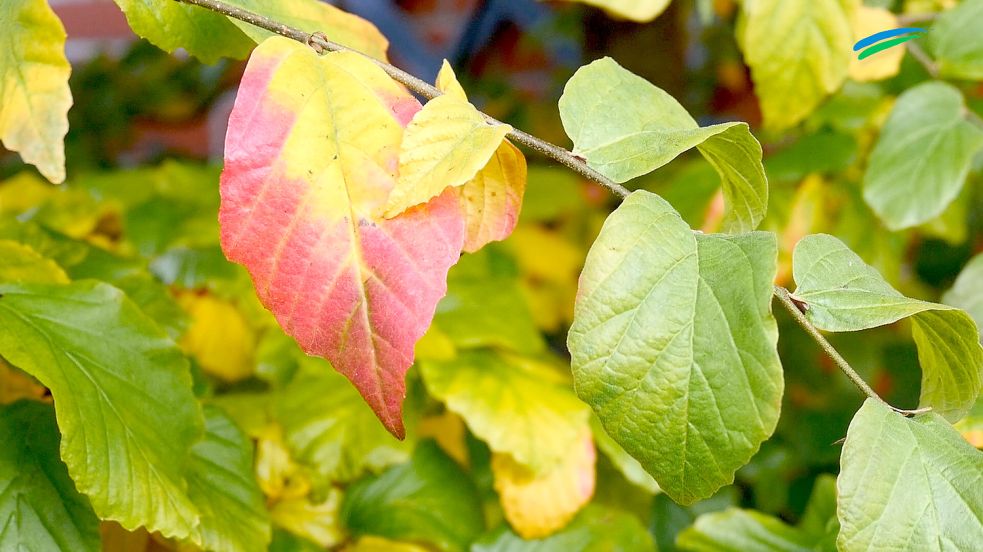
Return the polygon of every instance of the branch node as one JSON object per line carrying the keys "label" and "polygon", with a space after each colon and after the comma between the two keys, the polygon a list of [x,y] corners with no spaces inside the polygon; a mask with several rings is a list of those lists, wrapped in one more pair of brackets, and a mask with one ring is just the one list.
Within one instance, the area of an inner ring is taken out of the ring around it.
{"label": "branch node", "polygon": [[329,51],[324,45],[328,40],[326,35],[323,32],[317,31],[309,34],[306,40],[306,45],[313,49],[318,55],[322,55]]}

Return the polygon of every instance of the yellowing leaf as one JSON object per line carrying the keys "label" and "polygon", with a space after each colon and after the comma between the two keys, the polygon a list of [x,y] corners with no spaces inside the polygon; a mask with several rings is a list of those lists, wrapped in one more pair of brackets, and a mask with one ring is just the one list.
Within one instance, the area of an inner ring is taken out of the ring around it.
{"label": "yellowing leaf", "polygon": [[30,209],[36,208],[55,193],[56,188],[39,178],[32,172],[22,171],[0,183],[0,214],[19,214]]}
{"label": "yellowing leaf", "polygon": [[[860,61],[855,55],[851,59],[849,67],[849,76],[852,80],[863,82],[881,80],[896,75],[899,71],[901,62],[905,54],[905,48],[901,47],[890,48]],[[854,40],[859,40],[878,32],[899,27],[896,15],[885,9],[860,5],[853,22],[853,34]]]}
{"label": "yellowing leaf", "polygon": [[623,18],[638,22],[647,22],[653,20],[667,8],[672,0],[573,0],[589,5],[601,8],[610,14],[614,16]]}
{"label": "yellowing leaf", "polygon": [[341,500],[341,492],[334,488],[322,502],[313,502],[307,497],[287,499],[277,503],[271,510],[271,517],[275,523],[293,533],[317,543],[323,547],[332,547],[343,540],[344,532],[339,523],[338,517]]}
{"label": "yellowing leaf", "polygon": [[405,123],[419,108],[418,102],[374,63],[357,53],[341,52],[318,56],[311,49],[284,38],[271,38],[256,49],[248,64],[230,120],[221,190],[220,220],[223,250],[230,259],[245,265],[253,278],[259,300],[276,315],[278,323],[308,354],[325,357],[355,385],[391,433],[401,438],[405,434],[401,417],[406,371],[412,363],[414,346],[429,325],[437,303],[446,291],[446,271],[458,260],[464,238],[464,219],[456,189],[388,220],[380,216],[397,181],[398,156]]}
{"label": "yellowing leaf", "polygon": [[850,22],[859,0],[755,0],[742,2],[739,40],[746,62],[750,67],[766,125],[778,131],[793,126],[813,111],[826,96],[838,89],[846,78],[850,61],[853,33]]}
{"label": "yellowing leaf", "polygon": [[0,404],[9,404],[21,399],[41,400],[45,396],[46,388],[25,373],[10,366],[0,358]]}
{"label": "yellowing leaf", "polygon": [[189,313],[192,321],[190,327],[181,339],[182,348],[189,354],[194,356],[204,371],[227,381],[237,381],[249,377],[254,371],[254,363],[256,336],[236,307],[227,301],[210,295],[199,295],[195,293],[184,293],[180,299],[181,306]]}
{"label": "yellowing leaf", "polygon": [[447,94],[429,101],[412,119],[406,129],[399,152],[399,178],[388,199],[385,213],[387,217],[395,216],[409,208],[432,199],[449,187],[461,186],[470,180],[483,168],[498,149],[512,127],[502,124],[490,125],[475,107],[453,94]]}
{"label": "yellowing leaf", "polygon": [[0,240],[0,282],[27,283],[44,283],[53,284],[68,283],[69,279],[62,268],[53,261],[42,256],[29,246],[10,240]]}
{"label": "yellowing leaf", "polygon": [[590,499],[594,492],[596,454],[589,430],[585,431],[573,445],[562,462],[545,474],[538,476],[517,462],[509,455],[495,454],[491,460],[495,483],[506,518],[519,535],[527,539],[542,538],[563,528]]}
{"label": "yellowing leaf", "polygon": [[464,101],[468,100],[467,96],[465,91],[457,79],[450,64],[444,59],[436,81],[436,87],[445,94]]}
{"label": "yellowing leaf", "polygon": [[65,179],[65,160],[63,139],[68,130],[67,112],[72,104],[72,96],[68,84],[71,69],[64,52],[66,37],[64,27],[45,0],[5,0],[0,6],[0,81],[0,140],[7,149],[19,152],[25,162],[35,165],[48,180],[58,184]]}
{"label": "yellowing leaf", "polygon": [[429,552],[428,548],[411,543],[392,541],[392,540],[371,536],[365,536],[360,538],[354,546],[344,549],[348,552]]}

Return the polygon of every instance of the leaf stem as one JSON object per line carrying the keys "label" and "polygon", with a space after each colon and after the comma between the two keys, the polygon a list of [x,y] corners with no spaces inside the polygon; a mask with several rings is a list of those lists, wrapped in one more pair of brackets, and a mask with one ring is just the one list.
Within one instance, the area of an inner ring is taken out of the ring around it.
{"label": "leaf stem", "polygon": [[[329,40],[322,32],[309,33],[281,23],[259,14],[242,9],[219,0],[173,0],[201,7],[245,22],[310,46],[319,53],[327,51],[342,51],[353,52],[365,56],[381,68],[392,78],[420,96],[431,99],[442,94],[440,90],[426,82],[394,66]],[[603,186],[622,199],[631,194],[629,190],[589,167],[584,159],[561,147],[531,135],[514,127],[507,137],[571,169],[586,178]],[[785,288],[776,286],[774,294],[796,320],[857,387],[870,397],[905,415],[912,415],[926,410],[906,410],[895,408],[882,399],[857,373],[826,339],[819,330],[808,321]],[[934,75],[937,71],[931,59],[918,48],[923,61],[913,48],[912,53]],[[504,124],[485,114],[486,121],[492,124]]]}
{"label": "leaf stem", "polygon": [[[310,46],[319,53],[327,51],[341,51],[354,52],[364,56],[372,61],[381,68],[392,78],[420,96],[430,99],[442,95],[441,91],[428,83],[392,65],[376,59],[327,39],[321,32],[309,33],[247,10],[242,9],[219,0],[175,0],[175,1],[198,6],[267,30]],[[507,136],[514,141],[562,164],[586,178],[603,186],[619,197],[624,198],[630,194],[629,190],[589,167],[585,161],[564,148],[540,139],[518,129],[513,129]],[[486,121],[492,124],[504,124],[485,114]]]}
{"label": "leaf stem", "polygon": [[939,78],[939,70],[937,65],[931,57],[917,44],[913,41],[910,41],[904,44],[913,57],[926,71],[932,78]]}
{"label": "leaf stem", "polygon": [[797,301],[786,288],[775,285],[774,294],[799,325],[812,337],[823,350],[825,354],[833,360],[844,374],[860,389],[869,397],[876,400],[891,409],[906,416],[926,412],[931,409],[904,410],[894,407],[881,398],[863,379],[829,342],[817,327],[812,324],[800,309],[799,305],[804,303]]}

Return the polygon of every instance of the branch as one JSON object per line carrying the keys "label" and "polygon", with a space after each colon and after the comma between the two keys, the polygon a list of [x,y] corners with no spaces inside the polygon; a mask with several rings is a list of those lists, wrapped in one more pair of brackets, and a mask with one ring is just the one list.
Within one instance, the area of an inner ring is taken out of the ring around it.
{"label": "branch", "polygon": [[[440,90],[418,78],[394,66],[329,40],[320,32],[310,33],[291,27],[259,14],[245,10],[218,0],[175,0],[175,1],[198,6],[250,24],[310,46],[319,53],[330,51],[341,51],[354,52],[364,56],[381,68],[392,78],[414,92],[428,99],[443,95]],[[630,194],[629,190],[589,167],[586,162],[569,151],[557,145],[544,141],[518,129],[513,129],[507,136],[514,141],[562,164],[586,178],[603,186],[619,197],[624,198]],[[485,114],[486,121],[493,124],[504,124]]]}
{"label": "branch", "polygon": [[908,41],[906,44],[907,49],[915,59],[926,71],[932,78],[939,78],[939,70],[937,65],[931,57],[917,44],[913,41]]}
{"label": "branch", "polygon": [[775,285],[774,294],[797,322],[819,345],[827,356],[831,358],[848,378],[869,397],[876,400],[891,409],[906,416],[927,412],[931,408],[926,408],[914,410],[907,410],[896,408],[884,401],[862,378],[826,339],[824,335],[809,321],[800,309],[799,305],[786,288]]}
{"label": "branch", "polygon": [[[264,16],[228,4],[220,0],[173,0],[179,2],[194,5],[240,20],[310,46],[319,53],[330,51],[342,51],[353,52],[364,56],[381,68],[392,78],[420,96],[430,99],[442,95],[440,90],[416,77],[396,67],[329,40],[321,32],[309,33],[283,24]],[[535,137],[521,130],[514,129],[507,135],[510,139],[562,164],[586,178],[603,186],[622,199],[629,195],[630,191],[589,167],[584,159],[561,147]],[[797,321],[857,387],[870,397],[905,415],[912,415],[925,410],[903,410],[895,408],[881,399],[838,353],[819,331],[806,319],[785,288],[775,286],[774,293]],[[486,121],[495,124],[504,124],[485,114]]]}

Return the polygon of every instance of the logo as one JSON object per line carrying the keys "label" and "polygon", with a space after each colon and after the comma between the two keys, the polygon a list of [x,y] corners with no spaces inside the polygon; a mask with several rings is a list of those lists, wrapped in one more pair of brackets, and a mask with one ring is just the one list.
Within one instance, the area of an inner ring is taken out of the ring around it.
{"label": "logo", "polygon": [[913,27],[905,27],[876,33],[860,40],[853,47],[854,52],[864,49],[859,55],[857,59],[862,60],[868,57],[884,50],[904,43],[910,40],[920,37],[926,33],[925,29]]}

